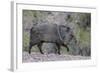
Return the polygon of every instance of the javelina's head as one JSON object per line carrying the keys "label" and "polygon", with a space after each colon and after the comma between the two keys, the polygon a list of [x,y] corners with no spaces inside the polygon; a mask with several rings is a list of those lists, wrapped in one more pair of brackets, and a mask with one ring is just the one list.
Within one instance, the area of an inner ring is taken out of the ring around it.
{"label": "javelina's head", "polygon": [[70,27],[65,26],[61,26],[61,35],[63,42],[64,45],[69,45],[71,50],[72,50],[71,53],[71,54],[76,55],[80,55],[81,47],[80,49],[79,42],[77,40],[75,35],[73,31]]}
{"label": "javelina's head", "polygon": [[76,37],[75,36],[71,28],[67,26],[61,25],[60,29],[61,27],[60,31],[61,35],[61,39],[63,40],[64,44],[69,44],[70,42],[77,43]]}

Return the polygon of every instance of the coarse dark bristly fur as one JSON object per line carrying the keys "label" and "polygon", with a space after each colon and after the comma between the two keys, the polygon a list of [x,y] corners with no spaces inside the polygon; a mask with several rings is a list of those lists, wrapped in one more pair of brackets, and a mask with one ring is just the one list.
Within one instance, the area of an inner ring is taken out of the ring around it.
{"label": "coarse dark bristly fur", "polygon": [[70,27],[68,27],[64,25],[59,25],[55,24],[51,25],[43,24],[45,25],[39,25],[33,26],[30,30],[30,36],[29,49],[29,53],[30,55],[32,46],[37,45],[39,49],[41,54],[44,54],[42,50],[42,45],[44,42],[49,43],[55,43],[57,47],[57,53],[60,54],[61,54],[60,51],[61,46],[63,46],[67,48],[67,51],[69,51],[69,49],[68,44],[70,40],[71,42],[72,38],[74,38],[73,32],[71,31]]}

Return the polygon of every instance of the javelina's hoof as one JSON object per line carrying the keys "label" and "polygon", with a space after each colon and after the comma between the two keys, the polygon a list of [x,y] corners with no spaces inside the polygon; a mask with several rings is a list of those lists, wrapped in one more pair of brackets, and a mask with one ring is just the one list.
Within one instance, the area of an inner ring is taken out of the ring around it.
{"label": "javelina's hoof", "polygon": [[29,54],[31,54],[31,51],[29,49]]}
{"label": "javelina's hoof", "polygon": [[44,54],[42,51],[41,54]]}
{"label": "javelina's hoof", "polygon": [[58,51],[58,55],[61,55],[60,51],[59,53]]}

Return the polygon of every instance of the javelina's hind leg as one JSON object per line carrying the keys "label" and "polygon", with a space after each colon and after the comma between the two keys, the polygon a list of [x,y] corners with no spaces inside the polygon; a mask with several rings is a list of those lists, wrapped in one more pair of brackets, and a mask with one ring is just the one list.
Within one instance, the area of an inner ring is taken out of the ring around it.
{"label": "javelina's hind leg", "polygon": [[32,46],[30,43],[29,48],[29,54],[31,54],[31,50]]}
{"label": "javelina's hind leg", "polygon": [[41,54],[44,54],[42,50],[42,44],[41,41],[38,45],[37,43],[37,47],[38,47]]}

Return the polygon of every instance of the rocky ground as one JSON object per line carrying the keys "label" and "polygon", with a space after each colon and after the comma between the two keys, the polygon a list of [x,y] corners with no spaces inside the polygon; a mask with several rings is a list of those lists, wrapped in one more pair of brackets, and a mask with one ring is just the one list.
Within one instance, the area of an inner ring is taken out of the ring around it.
{"label": "rocky ground", "polygon": [[90,57],[82,56],[76,56],[65,54],[57,55],[59,54],[42,54],[35,52],[30,53],[32,54],[28,54],[28,52],[23,52],[22,57],[22,59],[23,63],[32,62],[39,62],[52,61],[58,61],[71,60],[85,60],[90,59]]}

